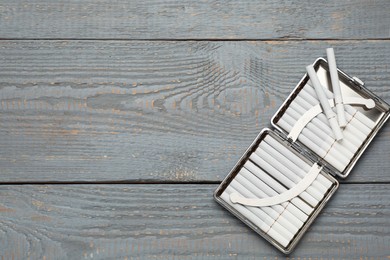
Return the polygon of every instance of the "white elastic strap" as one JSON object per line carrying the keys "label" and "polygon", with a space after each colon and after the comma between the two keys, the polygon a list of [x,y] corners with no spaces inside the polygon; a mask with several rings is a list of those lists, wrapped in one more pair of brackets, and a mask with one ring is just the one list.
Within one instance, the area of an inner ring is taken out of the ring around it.
{"label": "white elastic strap", "polygon": [[230,199],[232,203],[236,203],[249,206],[259,207],[270,206],[282,203],[290,200],[296,197],[308,188],[317,177],[322,169],[322,167],[317,164],[314,164],[307,175],[292,188],[282,193],[272,197],[264,198],[246,198],[242,196],[236,192],[230,194]]}
{"label": "white elastic strap", "polygon": [[[312,119],[322,112],[322,109],[319,103],[310,109],[305,112],[297,121],[292,128],[290,132],[287,137],[293,141],[296,141],[303,129]],[[366,107],[367,109],[371,109],[375,107],[375,103],[374,100],[370,99],[361,98],[355,97],[344,97],[344,104],[349,105],[362,105]],[[335,106],[334,99],[328,99],[330,107],[334,107]]]}
{"label": "white elastic strap", "polygon": [[287,137],[293,141],[295,142],[302,131],[307,124],[315,117],[322,112],[322,110],[320,104],[318,104],[310,109],[304,113],[302,117],[299,118],[292,128]]}
{"label": "white elastic strap", "polygon": [[367,109],[371,109],[375,107],[375,101],[372,99],[368,99],[356,97],[343,97],[343,102],[344,104],[353,105],[362,105],[366,107]]}

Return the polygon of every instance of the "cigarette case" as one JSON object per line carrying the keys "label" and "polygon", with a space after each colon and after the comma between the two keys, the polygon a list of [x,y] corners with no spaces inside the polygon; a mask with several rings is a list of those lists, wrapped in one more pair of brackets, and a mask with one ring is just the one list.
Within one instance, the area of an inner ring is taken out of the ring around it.
{"label": "cigarette case", "polygon": [[[353,77],[338,69],[339,81],[348,122],[347,126],[343,130],[344,137],[341,142],[335,140],[325,116],[316,97],[309,77],[306,73],[292,92],[276,112],[271,121],[272,129],[263,129],[219,186],[214,193],[215,200],[243,222],[285,254],[290,253],[339,186],[338,178],[346,178],[351,172],[357,161],[389,117],[390,113],[389,105],[367,89],[359,78]],[[324,58],[318,58],[313,64],[318,77],[327,94],[330,105],[334,108],[333,96],[328,64]]]}

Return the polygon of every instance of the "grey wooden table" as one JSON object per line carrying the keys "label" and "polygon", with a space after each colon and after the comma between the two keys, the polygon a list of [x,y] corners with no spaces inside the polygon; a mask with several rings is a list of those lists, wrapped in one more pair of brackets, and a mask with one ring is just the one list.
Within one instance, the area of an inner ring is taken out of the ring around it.
{"label": "grey wooden table", "polygon": [[[273,1],[107,1],[36,1],[3,0],[0,6],[0,259],[281,259],[286,258],[213,201],[211,194],[262,128],[270,125],[270,118],[304,73],[304,66],[325,55],[325,47],[335,47],[339,67],[365,81],[367,87],[390,103],[390,3],[386,1],[328,1],[324,3]],[[389,123],[382,130],[303,239],[295,251],[286,259],[390,259],[390,127]]]}

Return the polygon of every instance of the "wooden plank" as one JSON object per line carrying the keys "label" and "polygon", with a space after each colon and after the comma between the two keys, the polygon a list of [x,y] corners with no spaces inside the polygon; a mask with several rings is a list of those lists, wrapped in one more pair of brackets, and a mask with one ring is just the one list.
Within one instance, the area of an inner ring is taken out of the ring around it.
{"label": "wooden plank", "polygon": [[[325,48],[331,46],[336,48],[338,65],[348,73],[359,76],[374,93],[390,102],[390,41],[382,41],[224,42],[65,41],[0,41],[0,163],[0,182],[100,181],[219,181],[223,179],[261,129],[269,126],[271,117],[305,72],[305,66],[325,54]],[[390,167],[390,126],[387,125],[373,142],[346,181],[390,182],[388,171]]]}
{"label": "wooden plank", "polygon": [[[6,259],[60,259],[79,259],[86,258],[109,259],[185,259],[224,258],[232,257],[236,259],[275,259],[284,258],[279,252],[213,201],[212,195],[216,185],[64,185],[28,186],[0,186],[0,202],[0,256]],[[390,193],[389,185],[348,184],[342,186],[311,227],[289,259],[341,259],[345,257],[353,259],[385,259],[390,256]]]}
{"label": "wooden plank", "polygon": [[82,1],[74,0],[65,3],[54,1],[37,1],[5,0],[0,3],[0,10],[2,14],[0,18],[0,38],[46,38],[121,39],[278,39],[282,38],[307,39],[327,39],[331,38],[344,39],[389,38],[389,29],[390,19],[387,0],[365,1],[356,0],[345,2],[335,0],[323,2],[300,1],[286,2],[282,0],[274,1],[190,1],[170,2],[158,0],[140,1],[114,1],[104,0],[98,2],[91,0]]}

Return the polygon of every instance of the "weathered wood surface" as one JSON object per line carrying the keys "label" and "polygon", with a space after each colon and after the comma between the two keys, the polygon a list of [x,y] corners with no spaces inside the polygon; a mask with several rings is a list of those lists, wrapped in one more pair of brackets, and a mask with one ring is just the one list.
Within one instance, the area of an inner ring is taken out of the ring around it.
{"label": "weathered wood surface", "polygon": [[[390,25],[389,4],[388,0],[366,1],[289,2],[283,1],[129,1],[19,1],[0,1],[0,184],[0,259],[286,259],[279,252],[214,202],[211,195],[217,185],[203,183],[221,181],[261,129],[269,126],[270,118],[304,73],[304,66],[325,54],[325,47],[336,47],[338,65],[347,72],[362,79],[371,90],[390,103]],[[293,253],[287,259],[390,259],[390,127],[389,123],[375,139],[348,177]],[[45,183],[62,182],[62,185],[3,185],[13,183]],[[128,185],[96,184],[98,182],[132,182]],[[89,185],[69,185],[73,182],[87,182]],[[194,183],[190,184],[157,184],[162,182]],[[189,41],[189,39],[218,40],[223,41]]]}
{"label": "weathered wood surface", "polygon": [[[324,54],[326,47],[332,46],[336,48],[338,65],[352,75],[360,77],[371,91],[390,102],[390,41],[382,41],[222,42],[69,41],[0,41],[0,182],[110,181],[221,181],[262,128],[270,125],[271,117],[303,75],[305,66]],[[390,182],[390,126],[386,125],[354,169],[347,182]]]}
{"label": "weathered wood surface", "polygon": [[155,0],[150,1],[111,1],[75,0],[63,2],[53,1],[36,1],[6,0],[0,2],[0,38],[29,38],[40,39],[44,38],[123,39],[272,39],[279,38],[318,39],[341,38],[346,39],[389,38],[389,28],[390,20],[388,0],[364,1],[357,0],[351,1],[339,1],[335,0],[319,2],[305,1],[209,1],[175,1],[171,2]]}
{"label": "weathered wood surface", "polygon": [[[26,186],[0,186],[0,259],[81,259],[231,259],[284,259],[284,256],[212,200],[212,193],[217,185],[68,185]],[[286,259],[388,259],[390,255],[390,192],[387,185],[348,184],[342,186],[308,231],[295,251]]]}

